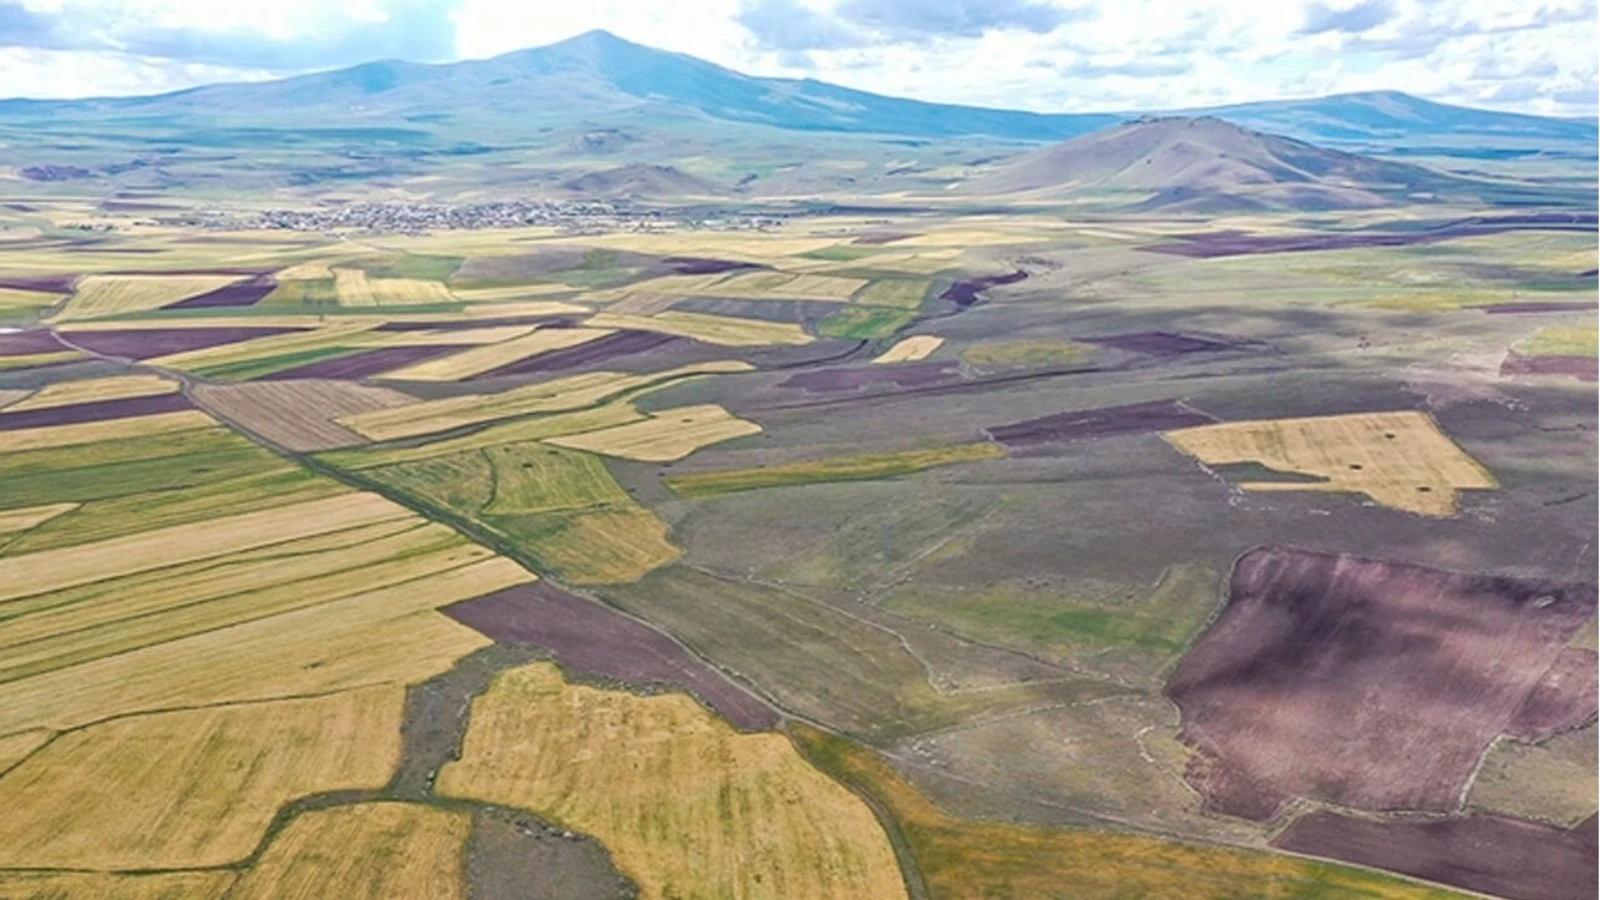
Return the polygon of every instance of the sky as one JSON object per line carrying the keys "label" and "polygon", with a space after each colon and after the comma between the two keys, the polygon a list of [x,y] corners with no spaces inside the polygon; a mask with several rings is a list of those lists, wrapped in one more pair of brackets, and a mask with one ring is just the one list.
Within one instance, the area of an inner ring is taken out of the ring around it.
{"label": "sky", "polygon": [[269,78],[387,58],[434,62],[486,57],[602,28],[639,43],[694,55],[749,74],[814,78],[859,89],[925,100],[1058,112],[1161,110],[1368,90],[1399,90],[1443,102],[1518,112],[1589,117],[1597,115],[1597,0],[1111,0],[579,0],[272,0],[268,3],[209,0],[0,0],[0,96],[50,98],[153,93],[217,81]]}

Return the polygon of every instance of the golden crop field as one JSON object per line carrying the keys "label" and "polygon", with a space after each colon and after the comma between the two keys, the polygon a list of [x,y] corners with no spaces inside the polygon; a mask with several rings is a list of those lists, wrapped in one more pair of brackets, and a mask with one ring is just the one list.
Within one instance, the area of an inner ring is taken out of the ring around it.
{"label": "golden crop field", "polygon": [[380,322],[374,319],[369,321],[343,321],[310,330],[266,336],[171,354],[145,361],[151,366],[189,370],[200,367],[217,366],[267,357],[340,345],[354,336],[375,328]]}
{"label": "golden crop field", "polygon": [[230,871],[145,874],[73,873],[0,873],[0,896],[8,900],[214,900],[225,896],[235,877]]}
{"label": "golden crop field", "polygon": [[84,354],[74,350],[62,350],[53,352],[7,356],[0,356],[0,371],[6,370],[38,367],[83,358]]}
{"label": "golden crop field", "polygon": [[1246,482],[1239,485],[1243,490],[1265,491],[1306,490],[1362,493],[1382,505],[1426,516],[1447,517],[1456,514],[1458,491],[1493,489],[1499,487],[1492,475],[1445,435],[1429,415],[1415,410],[1303,418],[1222,423],[1166,432],[1162,435],[1177,448],[1208,465],[1257,463],[1278,471],[1320,477],[1321,482]]}
{"label": "golden crop field", "polygon": [[684,458],[705,446],[762,432],[761,425],[734,416],[721,406],[707,404],[658,411],[642,421],[571,435],[549,438],[546,442],[554,445],[647,462],[669,462]]}
{"label": "golden crop field", "polygon": [[287,542],[291,540],[388,520],[413,517],[415,513],[374,494],[350,493],[344,495],[213,520],[189,523],[75,547],[67,547],[0,559],[0,602],[106,579]]}
{"label": "golden crop field", "polygon": [[867,283],[866,279],[779,271],[754,271],[721,276],[670,276],[641,284],[636,288],[664,293],[689,294],[701,296],[755,299],[782,299],[844,302]]}
{"label": "golden crop field", "polygon": [[541,663],[499,674],[487,692],[474,701],[461,759],[440,771],[437,789],[443,794],[520,807],[599,838],[611,852],[620,871],[634,879],[646,900],[689,897],[852,899],[905,897],[905,890],[890,842],[870,810],[856,797],[806,764],[785,738],[774,734],[741,734],[685,694],[643,696],[568,684],[554,665]]}
{"label": "golden crop field", "polygon": [[240,280],[242,276],[232,275],[89,275],[78,281],[75,292],[62,309],[53,317],[55,321],[95,318],[156,309],[217,289]]}
{"label": "golden crop field", "polygon": [[400,346],[478,346],[496,344],[533,333],[535,325],[507,325],[464,329],[393,331],[386,332],[368,331],[357,335],[350,340],[350,346],[378,348]]}
{"label": "golden crop field", "polygon": [[204,413],[197,410],[185,410],[176,412],[109,420],[0,431],[0,453],[101,443],[123,439],[204,429],[215,427],[217,423]]}
{"label": "golden crop field", "polygon": [[370,439],[381,441],[427,434],[499,419],[538,414],[566,412],[596,405],[614,397],[700,375],[748,371],[753,367],[741,361],[712,361],[653,373],[637,375],[603,371],[583,373],[493,394],[476,394],[422,402],[399,408],[341,417],[338,422]]}
{"label": "golden crop field", "polygon": [[15,312],[32,311],[53,305],[65,295],[46,292],[5,288],[0,288],[0,311]]}
{"label": "golden crop field", "polygon": [[0,868],[137,869],[217,867],[242,860],[252,852],[279,808],[290,799],[326,790],[382,788],[398,764],[404,688],[386,685],[318,697],[145,714],[104,722],[61,735],[0,778]]}
{"label": "golden crop field", "polygon": [[28,397],[6,407],[8,412],[48,408],[119,399],[163,395],[177,392],[181,387],[176,381],[156,375],[125,375],[53,383],[42,388]]}
{"label": "golden crop field", "polygon": [[11,769],[53,738],[54,733],[46,729],[31,729],[0,737],[0,775]]}
{"label": "golden crop field", "polygon": [[495,424],[461,437],[434,441],[426,444],[378,449],[361,449],[326,454],[323,459],[344,469],[360,470],[416,461],[499,445],[529,441],[594,430],[638,421],[644,418],[629,402],[617,401],[587,409]]}
{"label": "golden crop field", "polygon": [[407,900],[458,900],[465,896],[462,859],[472,822],[467,814],[411,803],[373,802],[304,812],[293,819],[274,839],[228,895],[228,900]]}
{"label": "golden crop field", "polygon": [[0,510],[0,536],[6,536],[31,529],[37,525],[70,511],[78,508],[78,503],[61,503],[25,508]]}
{"label": "golden crop field", "polygon": [[945,338],[928,335],[919,335],[906,338],[898,342],[892,347],[872,360],[872,364],[888,364],[918,361],[926,358],[943,344]]}
{"label": "golden crop field", "polygon": [[332,268],[335,281],[335,288],[340,306],[365,307],[376,306],[378,302],[365,270],[356,268]]}
{"label": "golden crop field", "polygon": [[194,388],[194,397],[201,405],[269,441],[297,452],[316,451],[364,444],[364,438],[335,423],[336,418],[398,407],[417,402],[415,398],[390,389],[336,380],[294,379],[223,385],[199,385]]}
{"label": "golden crop field", "polygon": [[772,322],[708,314],[669,311],[651,316],[635,316],[605,312],[594,315],[586,322],[590,327],[643,330],[678,336],[716,345],[729,346],[804,345],[814,340],[799,324]]}
{"label": "golden crop field", "polygon": [[937,466],[980,460],[1004,458],[1007,454],[1002,446],[985,442],[933,449],[834,457],[819,460],[757,467],[676,474],[666,478],[665,483],[675,493],[687,499],[698,499],[746,490],[827,482],[881,479],[909,474]]}
{"label": "golden crop field", "polygon": [[535,330],[531,333],[505,341],[472,348],[385,373],[381,378],[397,381],[458,381],[488,372],[545,352],[578,345],[612,334],[613,330],[590,328],[551,328]]}
{"label": "golden crop field", "polygon": [[378,306],[402,306],[455,303],[455,299],[443,283],[432,280],[405,278],[372,278],[367,281],[368,292]]}
{"label": "golden crop field", "polygon": [[930,896],[944,900],[992,900],[996,898],[1035,898],[1039,900],[1119,900],[1136,897],[1151,900],[1234,900],[1242,898],[1360,897],[1369,900],[1459,900],[1460,894],[1358,869],[1262,851],[1189,844],[1143,835],[1010,824],[996,821],[955,818],[939,808],[875,753],[802,723],[792,723],[789,730],[809,760],[836,779],[873,799],[891,818],[907,846]]}

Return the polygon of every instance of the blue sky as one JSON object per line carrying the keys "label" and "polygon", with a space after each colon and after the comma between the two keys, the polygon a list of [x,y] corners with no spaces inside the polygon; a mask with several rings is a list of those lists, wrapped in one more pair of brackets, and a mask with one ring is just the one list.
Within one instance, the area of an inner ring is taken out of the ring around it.
{"label": "blue sky", "polygon": [[1272,2],[1184,2],[1180,0],[790,0],[586,0],[580,3],[489,0],[274,0],[266,4],[209,0],[0,0],[0,96],[56,97],[148,93],[213,81],[264,78],[385,58],[437,61],[484,57],[603,27],[637,42],[692,54],[752,74],[813,77],[867,90],[923,99],[1055,111],[1162,109],[1375,89],[1400,90],[1447,102],[1524,112],[1593,116],[1597,113],[1597,0],[1276,0]]}

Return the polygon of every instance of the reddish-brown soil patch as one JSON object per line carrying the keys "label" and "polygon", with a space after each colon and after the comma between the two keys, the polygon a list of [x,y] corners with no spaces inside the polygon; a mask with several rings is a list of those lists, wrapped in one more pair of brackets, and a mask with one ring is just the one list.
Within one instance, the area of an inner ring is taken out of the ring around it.
{"label": "reddish-brown soil patch", "polygon": [[1202,352],[1215,352],[1230,349],[1231,345],[1222,341],[1168,332],[1144,332],[1127,334],[1080,338],[1081,341],[1113,349],[1155,356],[1169,357]]}
{"label": "reddish-brown soil patch", "polygon": [[744,269],[759,268],[759,266],[749,263],[706,258],[686,257],[667,257],[661,261],[673,270],[675,274],[692,275],[714,274]]}
{"label": "reddish-brown soil patch", "polygon": [[159,396],[126,398],[7,413],[0,411],[0,431],[108,420],[192,409],[192,405],[183,394],[174,393]]}
{"label": "reddish-brown soil patch", "polygon": [[[1227,607],[1175,670],[1166,691],[1182,711],[1182,738],[1192,747],[1217,758],[1266,790],[1371,810],[1451,810],[1489,742],[1509,730],[1570,639],[1596,610],[1595,585],[1463,574],[1355,557],[1272,548],[1249,552],[1234,568]],[[1210,796],[1212,807],[1238,816],[1260,817],[1255,805],[1230,806],[1227,796]]]}
{"label": "reddish-brown soil patch", "polygon": [[1073,441],[1129,434],[1156,432],[1216,423],[1215,418],[1192,409],[1175,400],[1164,400],[1119,406],[1070,411],[985,429],[991,438],[1011,448],[1023,448],[1063,441]]}
{"label": "reddish-brown soil patch", "polygon": [[1570,831],[1520,820],[1488,815],[1435,821],[1371,821],[1318,810],[1300,818],[1272,842],[1278,848],[1384,869],[1440,883],[1517,900],[1593,900],[1597,889],[1596,819],[1592,817]]}
{"label": "reddish-brown soil patch", "polygon": [[767,730],[776,726],[779,718],[771,708],[696,658],[659,631],[593,602],[578,597],[539,581],[445,607],[441,612],[501,643],[538,646],[550,650],[562,667],[625,681],[672,684],[687,689],[742,730]]}
{"label": "reddish-brown soil patch", "polygon": [[1583,725],[1595,714],[1600,700],[1600,673],[1595,652],[1587,649],[1569,648],[1564,650],[1528,696],[1508,728],[1507,733],[1515,737],[1534,740]]}
{"label": "reddish-brown soil patch", "polygon": [[1028,272],[1018,270],[1008,274],[979,277],[955,282],[940,295],[940,299],[953,301],[957,307],[964,309],[979,302],[981,293],[993,287],[1017,283],[1028,278]]}
{"label": "reddish-brown soil patch", "polygon": [[378,348],[322,360],[264,376],[270,380],[301,379],[330,379],[353,380],[380,374],[451,353],[459,352],[460,347],[431,345]]}
{"label": "reddish-brown soil patch", "polygon": [[0,356],[28,355],[59,352],[68,349],[65,345],[61,344],[50,331],[39,329],[33,330],[0,334]]}
{"label": "reddish-brown soil patch", "polygon": [[578,345],[542,353],[481,374],[469,380],[477,380],[512,375],[554,372],[601,364],[620,357],[653,351],[680,342],[682,338],[653,332],[627,329]]}
{"label": "reddish-brown soil patch", "polygon": [[1596,302],[1582,301],[1563,302],[1548,301],[1544,302],[1494,304],[1472,307],[1491,315],[1498,314],[1552,313],[1589,310],[1600,307]]}
{"label": "reddish-brown soil patch", "polygon": [[1600,361],[1593,357],[1579,356],[1530,356],[1510,350],[1502,363],[1499,374],[1503,377],[1534,375],[1568,376],[1584,381],[1594,382],[1600,374]]}
{"label": "reddish-brown soil patch", "polygon": [[257,275],[257,276],[170,304],[165,309],[215,308],[222,307],[243,307],[252,306],[274,291],[277,285],[270,275]]}
{"label": "reddish-brown soil patch", "polygon": [[961,380],[960,364],[955,362],[924,362],[892,366],[872,365],[861,367],[824,369],[796,374],[778,385],[782,387],[799,388],[812,393],[855,391],[876,384],[890,384],[903,388],[916,387],[945,382]]}
{"label": "reddish-brown soil patch", "polygon": [[135,329],[120,331],[90,331],[72,332],[66,337],[70,343],[100,355],[139,360],[296,331],[292,328],[254,327],[217,327],[213,328]]}

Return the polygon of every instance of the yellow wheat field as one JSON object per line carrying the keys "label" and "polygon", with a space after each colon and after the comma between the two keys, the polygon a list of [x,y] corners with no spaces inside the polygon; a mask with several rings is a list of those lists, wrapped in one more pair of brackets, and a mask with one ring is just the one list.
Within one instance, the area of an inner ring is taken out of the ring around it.
{"label": "yellow wheat field", "polygon": [[694,364],[660,372],[636,375],[605,371],[584,373],[494,394],[477,394],[416,403],[408,406],[339,418],[339,423],[372,440],[390,440],[432,433],[503,418],[570,411],[596,405],[614,397],[700,375],[750,371],[753,367],[742,361],[725,360]]}
{"label": "yellow wheat field", "polygon": [[636,316],[611,313],[599,313],[589,319],[587,324],[594,328],[635,329],[673,335],[716,345],[729,346],[804,345],[814,340],[799,324],[771,322],[707,314],[668,311],[652,316]]}
{"label": "yellow wheat field", "polygon": [[365,444],[362,437],[336,424],[335,418],[403,406],[417,402],[416,398],[390,389],[336,380],[295,379],[222,385],[196,385],[193,396],[199,403],[271,442],[298,452],[322,450]]}
{"label": "yellow wheat field", "polygon": [[42,308],[55,304],[63,295],[56,293],[6,288],[0,288],[0,310],[29,310]]}
{"label": "yellow wheat field", "polygon": [[415,517],[411,511],[375,494],[353,493],[244,514],[164,528],[74,547],[65,547],[0,559],[0,602],[110,578],[286,542],[299,538],[392,519]]}
{"label": "yellow wheat field", "polygon": [[0,356],[0,371],[11,369],[28,368],[42,366],[79,359],[85,355],[75,350],[64,350],[53,352],[5,356]]}
{"label": "yellow wheat field", "polygon": [[456,299],[442,282],[432,280],[401,278],[374,278],[367,281],[372,297],[378,306],[402,306],[455,303]]}
{"label": "yellow wheat field", "polygon": [[22,761],[50,740],[55,734],[47,729],[31,729],[0,737],[0,774],[2,774]]}
{"label": "yellow wheat field", "polygon": [[275,838],[228,896],[228,900],[410,900],[458,900],[465,896],[462,859],[472,820],[467,814],[412,803],[376,802],[305,812],[294,818]]}
{"label": "yellow wheat field", "polygon": [[165,368],[188,369],[205,366],[215,366],[266,357],[305,351],[344,344],[353,336],[375,329],[380,322],[376,320],[340,322],[306,331],[278,334],[171,354],[148,360],[147,365]]}
{"label": "yellow wheat field", "polygon": [[123,439],[217,427],[217,423],[204,413],[197,410],[186,410],[176,412],[109,420],[15,430],[0,432],[0,453],[90,444]]}
{"label": "yellow wheat field", "polygon": [[877,819],[858,798],[805,763],[786,739],[776,734],[741,734],[684,694],[648,697],[567,684],[554,666],[542,663],[502,673],[473,705],[462,758],[441,770],[437,787],[444,794],[521,807],[596,837],[610,849],[619,869],[634,879],[646,900],[687,897],[880,900],[906,896],[896,858]]}
{"label": "yellow wheat field", "polygon": [[342,468],[358,470],[409,462],[500,445],[543,439],[605,428],[641,420],[645,417],[628,402],[612,402],[594,408],[496,424],[462,437],[439,440],[418,446],[363,450],[328,455],[326,459]]}
{"label": "yellow wheat field", "polygon": [[1166,432],[1163,436],[1177,448],[1211,466],[1256,462],[1275,470],[1324,478],[1321,483],[1249,482],[1240,484],[1241,489],[1259,491],[1330,491],[1364,493],[1379,504],[1427,516],[1446,517],[1456,514],[1458,491],[1469,489],[1492,489],[1499,486],[1492,475],[1446,436],[1426,412],[1400,411],[1305,418],[1224,423]]}
{"label": "yellow wheat field", "polygon": [[482,374],[542,353],[582,344],[612,334],[613,330],[590,328],[554,328],[537,330],[518,338],[489,345],[476,347],[385,373],[381,378],[399,381],[456,381]]}
{"label": "yellow wheat field", "polygon": [[707,404],[665,410],[654,413],[646,420],[604,429],[545,439],[546,443],[613,456],[649,462],[669,462],[684,458],[705,446],[762,432],[761,425],[735,417],[720,405]]}
{"label": "yellow wheat field", "polygon": [[37,525],[77,508],[79,503],[62,503],[6,510],[0,510],[0,536],[28,530]]}
{"label": "yellow wheat field", "polygon": [[550,283],[548,284],[529,284],[501,287],[453,289],[453,293],[460,300],[472,303],[495,303],[503,301],[519,301],[527,298],[553,294],[573,293],[575,289],[567,285]]}
{"label": "yellow wheat field", "polygon": [[155,869],[221,866],[241,860],[252,852],[279,808],[290,799],[326,790],[382,788],[399,763],[404,687],[384,685],[320,697],[154,713],[100,723],[58,737],[0,778],[0,868]]}
{"label": "yellow wheat field", "polygon": [[8,412],[50,408],[85,403],[177,393],[181,386],[175,381],[155,375],[127,375],[55,383],[42,388],[29,397],[7,407]]}
{"label": "yellow wheat field", "polygon": [[872,360],[873,364],[890,364],[923,360],[943,344],[944,338],[935,336],[919,335],[901,340],[887,351]]}
{"label": "yellow wheat field", "polygon": [[7,900],[217,900],[225,895],[235,876],[227,871],[147,874],[73,873],[0,873],[0,898]]}
{"label": "yellow wheat field", "polygon": [[338,301],[341,306],[360,307],[377,306],[377,300],[365,270],[353,268],[332,268]]}
{"label": "yellow wheat field", "polygon": [[193,296],[209,292],[240,280],[240,275],[89,275],[78,282],[76,291],[54,319],[60,321],[101,317],[160,308]]}

